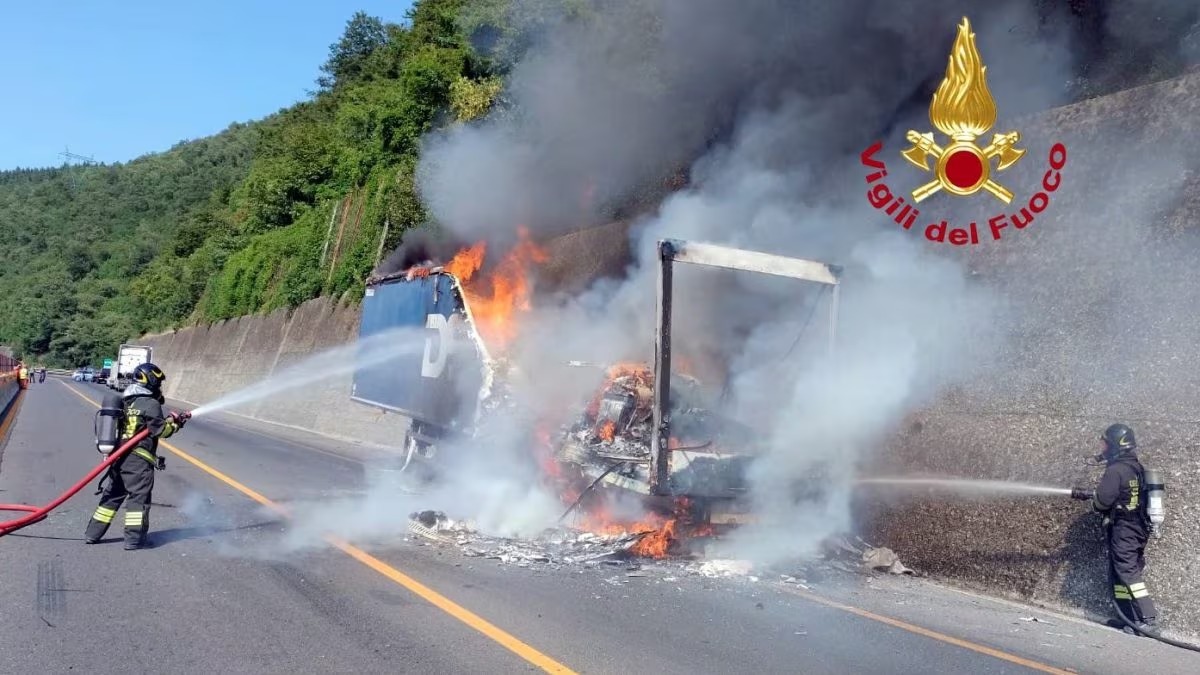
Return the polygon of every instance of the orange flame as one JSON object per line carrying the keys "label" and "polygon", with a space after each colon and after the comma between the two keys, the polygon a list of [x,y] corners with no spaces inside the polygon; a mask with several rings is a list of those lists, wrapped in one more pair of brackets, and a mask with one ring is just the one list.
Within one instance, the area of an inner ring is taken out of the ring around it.
{"label": "orange flame", "polygon": [[635,555],[653,558],[663,558],[667,556],[671,545],[675,540],[675,533],[676,519],[670,519],[662,527],[641,538],[629,551]]}
{"label": "orange flame", "polygon": [[612,420],[606,420],[597,432],[598,437],[605,442],[609,442],[613,441],[615,437],[616,423]]}
{"label": "orange flame", "polygon": [[633,377],[635,386],[648,388],[653,379],[653,374],[649,366],[643,363],[630,362],[626,363],[620,363],[610,366],[607,370],[604,383],[599,387],[586,409],[586,415],[591,419],[595,419],[599,412],[600,403],[605,393],[615,380],[625,377]]}
{"label": "orange flame", "polygon": [[641,535],[637,542],[627,550],[633,556],[659,559],[668,557],[676,553],[676,544],[685,539],[712,536],[716,533],[712,525],[693,522],[689,510],[690,504],[688,498],[678,498],[674,506],[674,512],[670,517],[651,512],[641,516],[633,522],[613,516],[604,499],[589,499],[577,518],[576,527],[604,536],[621,536],[635,534]]}
{"label": "orange flame", "polygon": [[459,251],[445,267],[446,271],[455,276],[463,286],[465,298],[482,337],[489,347],[500,352],[505,351],[517,336],[518,328],[515,315],[531,310],[531,287],[529,276],[531,266],[547,261],[548,253],[534,243],[526,227],[518,226],[518,242],[490,273],[477,279],[476,275],[482,267],[487,249],[485,241]]}
{"label": "orange flame", "polygon": [[476,273],[482,266],[486,252],[486,242],[478,242],[472,246],[461,250],[443,268],[454,276],[465,286],[469,284]]}

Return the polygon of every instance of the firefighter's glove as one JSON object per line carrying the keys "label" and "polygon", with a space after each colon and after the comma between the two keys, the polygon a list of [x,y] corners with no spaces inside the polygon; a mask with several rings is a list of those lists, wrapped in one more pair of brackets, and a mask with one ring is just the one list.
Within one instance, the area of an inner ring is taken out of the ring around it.
{"label": "firefighter's glove", "polygon": [[182,429],[186,422],[191,416],[191,414],[186,412],[171,412],[170,418],[176,427],[178,429]]}
{"label": "firefighter's glove", "polygon": [[1083,501],[1092,499],[1094,495],[1094,491],[1084,488],[1076,487],[1071,490],[1071,498],[1077,500]]}

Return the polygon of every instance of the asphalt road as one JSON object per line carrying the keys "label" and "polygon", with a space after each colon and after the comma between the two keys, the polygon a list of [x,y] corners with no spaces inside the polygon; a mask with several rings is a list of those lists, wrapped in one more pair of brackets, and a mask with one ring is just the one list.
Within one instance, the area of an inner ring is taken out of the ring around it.
{"label": "asphalt road", "polygon": [[[641,577],[607,568],[530,569],[464,556],[455,548],[424,545],[403,535],[407,513],[395,512],[396,535],[373,545],[340,541],[292,551],[282,545],[294,531],[283,511],[327,502],[332,523],[356,514],[331,506],[362,489],[364,451],[318,437],[237,419],[214,417],[194,420],[164,450],[169,469],[158,475],[151,514],[152,549],[125,552],[120,545],[120,521],[101,545],[85,546],[81,536],[96,500],[90,486],[42,522],[0,539],[0,672],[242,673],[343,672],[499,673],[536,671],[596,673],[869,673],[1200,672],[1200,656],[1074,619],[961,593],[915,579],[831,575],[802,587],[782,582],[714,579],[681,574],[668,563],[646,565]],[[0,502],[44,504],[99,462],[92,440],[92,418],[103,389],[50,377],[23,393],[0,454]]]}

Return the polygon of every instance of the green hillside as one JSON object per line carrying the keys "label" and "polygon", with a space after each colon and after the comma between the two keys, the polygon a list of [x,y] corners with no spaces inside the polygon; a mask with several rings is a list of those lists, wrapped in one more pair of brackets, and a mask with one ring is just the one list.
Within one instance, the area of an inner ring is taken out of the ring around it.
{"label": "green hillside", "polygon": [[[0,172],[0,305],[0,340],[21,355],[72,367],[110,356],[119,342],[148,332],[298,304],[315,296],[357,290],[380,253],[396,247],[404,230],[425,220],[411,182],[420,137],[432,128],[481,115],[490,108],[515,38],[503,26],[508,0],[419,0],[404,25],[388,24],[358,12],[318,73],[317,91],[309,100],[259,122],[232,126],[223,133],[121,164]],[[476,56],[467,35],[481,31],[501,37],[490,61]]]}

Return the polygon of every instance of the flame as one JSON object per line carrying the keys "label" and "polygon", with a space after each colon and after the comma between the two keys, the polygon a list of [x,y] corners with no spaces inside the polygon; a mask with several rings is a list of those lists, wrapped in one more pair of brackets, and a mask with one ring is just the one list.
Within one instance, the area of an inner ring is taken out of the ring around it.
{"label": "flame", "polygon": [[505,351],[517,336],[518,329],[516,315],[531,310],[531,286],[529,279],[531,266],[547,261],[548,253],[534,243],[525,227],[519,226],[517,243],[488,275],[476,278],[483,264],[487,249],[485,242],[479,242],[458,252],[443,268],[458,279],[463,287],[465,298],[481,335],[490,348],[499,352]]}
{"label": "flame", "polygon": [[986,82],[986,68],[975,45],[975,34],[970,31],[969,19],[963,17],[949,59],[945,77],[933,97],[930,108],[930,119],[934,127],[956,140],[971,140],[983,134],[995,124],[997,113],[996,106]]}
{"label": "flame", "polygon": [[626,362],[610,366],[606,372],[604,383],[597,389],[593,398],[585,410],[589,419],[595,419],[599,412],[599,407],[604,394],[618,378],[633,377],[633,389],[643,388],[649,389],[653,380],[653,374],[651,368],[644,363]]}
{"label": "flame", "polygon": [[668,516],[652,512],[647,513],[633,520],[615,517],[605,499],[589,499],[580,511],[574,527],[603,536],[622,536],[635,534],[642,535],[628,550],[629,554],[641,557],[660,559],[669,557],[676,553],[676,545],[683,539],[712,536],[717,534],[711,525],[704,523],[696,523],[691,520],[690,501],[682,497],[675,500],[672,514]]}
{"label": "flame", "polygon": [[656,558],[663,558],[667,556],[671,545],[675,540],[675,533],[676,519],[670,519],[662,527],[641,538],[629,551],[634,554],[645,557]]}
{"label": "flame", "polygon": [[465,286],[470,284],[475,274],[482,266],[486,252],[486,243],[481,241],[476,243],[472,246],[459,251],[444,268],[448,272],[454,276]]}
{"label": "flame", "polygon": [[597,432],[597,436],[602,440],[606,442],[610,442],[614,440],[615,436],[616,425],[613,420],[606,420]]}

